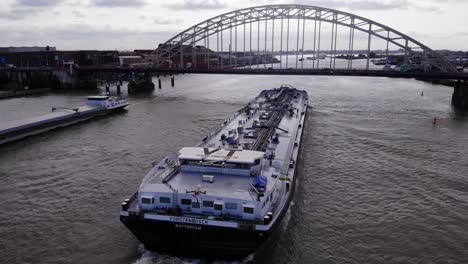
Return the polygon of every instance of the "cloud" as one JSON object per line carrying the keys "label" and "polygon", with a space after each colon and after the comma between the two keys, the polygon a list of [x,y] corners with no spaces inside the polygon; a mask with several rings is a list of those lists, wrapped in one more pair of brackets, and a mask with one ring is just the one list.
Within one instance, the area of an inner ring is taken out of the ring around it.
{"label": "cloud", "polygon": [[180,19],[170,19],[158,18],[154,18],[153,20],[155,24],[165,25],[172,24],[177,24],[182,23],[182,20]]}
{"label": "cloud", "polygon": [[183,0],[182,2],[170,4],[167,4],[164,6],[170,9],[178,11],[179,10],[216,10],[223,9],[227,7],[227,4],[218,0],[204,0],[206,1],[198,0]]}
{"label": "cloud", "polygon": [[[0,11],[0,20],[23,20],[41,14],[45,8],[49,8],[54,7],[64,2],[63,0],[19,0],[15,2],[10,6],[10,12],[4,11]],[[52,15],[53,14],[58,11],[51,11]]]}
{"label": "cloud", "polygon": [[39,7],[46,7],[55,6],[65,1],[61,0],[17,0],[16,5],[20,6]]}
{"label": "cloud", "polygon": [[109,8],[118,7],[142,7],[146,5],[147,3],[143,0],[92,0],[91,3],[92,6],[101,7],[111,7]]}
{"label": "cloud", "polygon": [[[133,49],[152,49],[156,47],[158,42],[162,43],[174,35],[174,32],[167,31],[163,30],[159,31],[154,31],[136,30],[132,28],[113,28],[107,25],[100,28],[96,28],[87,24],[76,23],[72,24],[42,27],[27,26],[15,28],[15,29],[0,24],[0,46],[7,46],[24,45],[25,40],[29,40],[38,39],[38,45],[46,45],[55,46],[59,49],[63,50],[78,49],[99,49],[103,50],[118,49],[122,50]],[[42,43],[40,40],[47,41]]]}
{"label": "cloud", "polygon": [[14,7],[10,12],[0,12],[0,19],[7,20],[22,20],[38,14],[40,13],[40,10],[36,8],[18,8]]}
{"label": "cloud", "polygon": [[87,16],[83,13],[77,10],[73,10],[72,13],[75,17],[79,18],[83,18]]}
{"label": "cloud", "polygon": [[384,11],[393,10],[399,10],[403,9],[414,8],[423,11],[437,12],[441,10],[436,6],[421,6],[416,4],[415,5],[413,1],[403,0],[377,1],[379,0],[358,0],[354,1],[338,0],[295,0],[294,3],[299,4],[310,5],[336,9],[341,10],[341,9],[356,10]]}

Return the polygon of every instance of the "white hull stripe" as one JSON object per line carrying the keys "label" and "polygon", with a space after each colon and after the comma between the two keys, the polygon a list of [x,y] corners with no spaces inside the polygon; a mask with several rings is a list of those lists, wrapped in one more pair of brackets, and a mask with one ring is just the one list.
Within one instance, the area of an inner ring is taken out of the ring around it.
{"label": "white hull stripe", "polygon": [[[213,220],[195,218],[185,217],[173,216],[161,215],[149,214],[145,214],[144,217],[146,219],[157,220],[171,222],[187,224],[201,225],[208,226],[228,227],[231,228],[238,228],[238,224],[234,222],[230,222]],[[128,211],[127,214],[128,216]]]}

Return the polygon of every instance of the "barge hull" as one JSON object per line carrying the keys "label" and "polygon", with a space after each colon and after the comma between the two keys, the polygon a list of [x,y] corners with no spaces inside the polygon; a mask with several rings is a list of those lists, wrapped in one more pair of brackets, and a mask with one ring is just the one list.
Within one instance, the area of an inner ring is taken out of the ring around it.
{"label": "barge hull", "polygon": [[142,217],[126,216],[121,216],[120,220],[139,240],[144,245],[146,249],[173,255],[189,257],[197,257],[228,260],[241,259],[255,252],[273,232],[273,228],[268,231],[244,230],[233,228],[219,227],[169,222],[146,219]]}
{"label": "barge hull", "polygon": [[0,134],[0,145],[22,139],[27,137],[44,133],[51,130],[72,125],[80,122],[88,120],[95,117],[110,114],[116,112],[122,111],[126,105],[121,107],[107,110],[108,109],[97,109],[93,111],[89,111],[84,113],[79,113],[72,115],[65,118],[45,123],[41,123],[36,125],[32,123],[30,126],[19,128],[10,132],[4,134]]}

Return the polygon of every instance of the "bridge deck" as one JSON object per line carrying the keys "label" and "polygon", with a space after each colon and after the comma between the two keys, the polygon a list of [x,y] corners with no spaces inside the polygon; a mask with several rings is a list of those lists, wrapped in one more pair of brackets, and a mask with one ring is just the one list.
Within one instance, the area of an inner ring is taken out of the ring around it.
{"label": "bridge deck", "polygon": [[375,77],[409,78],[445,79],[462,80],[468,80],[468,73],[462,73],[428,72],[412,72],[394,71],[376,70],[354,69],[350,70],[342,69],[330,69],[326,68],[322,69],[277,69],[273,68],[257,69],[174,69],[164,69],[153,67],[79,67],[76,71],[83,72],[141,72],[170,75],[173,74],[186,74],[190,73],[195,74],[235,74],[258,75],[306,75],[329,76],[352,76]]}
{"label": "bridge deck", "polygon": [[[468,73],[464,72],[457,73],[445,72],[413,72],[393,71],[377,70],[355,69],[350,70],[344,69],[331,69],[327,68],[319,69],[295,69],[291,68],[285,69],[272,68],[256,69],[196,69],[156,68],[158,67],[143,67],[91,66],[82,66],[74,68],[77,72],[88,73],[149,73],[165,75],[186,74],[230,74],[253,75],[294,75],[327,76],[351,76],[374,77],[407,78],[434,79],[468,80]],[[0,68],[0,71],[52,71],[54,68],[46,68],[18,68],[10,69]]]}

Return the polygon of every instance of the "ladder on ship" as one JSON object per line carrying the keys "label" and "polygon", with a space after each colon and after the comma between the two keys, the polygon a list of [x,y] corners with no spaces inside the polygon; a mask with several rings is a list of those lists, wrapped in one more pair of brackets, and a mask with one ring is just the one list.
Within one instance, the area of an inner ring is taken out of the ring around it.
{"label": "ladder on ship", "polygon": [[173,195],[172,200],[173,208],[176,209],[178,208],[177,203],[177,197],[178,191],[175,189],[173,189]]}

